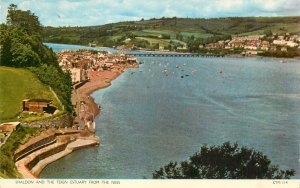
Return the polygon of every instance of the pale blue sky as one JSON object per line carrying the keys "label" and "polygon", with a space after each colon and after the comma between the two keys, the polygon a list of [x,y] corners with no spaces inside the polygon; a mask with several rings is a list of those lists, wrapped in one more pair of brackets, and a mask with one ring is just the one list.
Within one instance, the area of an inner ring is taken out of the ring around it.
{"label": "pale blue sky", "polygon": [[44,26],[77,26],[100,25],[113,22],[139,20],[142,18],[148,19],[154,17],[159,18],[163,16],[168,17],[178,16],[176,17],[203,18],[225,17],[242,16],[287,16],[300,15],[300,0],[0,0],[1,9],[0,16],[0,22],[3,23],[6,19],[7,8],[10,3],[16,3],[20,9],[25,10],[29,9],[37,15]]}

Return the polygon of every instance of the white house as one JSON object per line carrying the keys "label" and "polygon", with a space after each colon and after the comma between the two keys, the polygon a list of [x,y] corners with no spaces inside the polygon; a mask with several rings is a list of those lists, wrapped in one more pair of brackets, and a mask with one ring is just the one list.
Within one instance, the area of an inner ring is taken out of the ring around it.
{"label": "white house", "polygon": [[274,40],[273,43],[274,44],[284,46],[282,45],[286,45],[287,41],[283,40]]}
{"label": "white house", "polygon": [[70,70],[72,79],[72,83],[76,83],[81,81],[81,76],[82,72],[81,74],[82,70],[79,68],[73,68],[71,69]]}
{"label": "white house", "polygon": [[287,46],[292,47],[297,47],[299,45],[293,41],[288,41],[286,44]]}

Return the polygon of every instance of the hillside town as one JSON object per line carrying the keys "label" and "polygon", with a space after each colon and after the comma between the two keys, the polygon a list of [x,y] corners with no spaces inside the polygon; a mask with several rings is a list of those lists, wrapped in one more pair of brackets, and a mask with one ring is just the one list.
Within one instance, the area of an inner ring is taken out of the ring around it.
{"label": "hillside town", "polygon": [[75,84],[89,79],[88,75],[88,71],[99,71],[110,70],[115,67],[119,65],[134,64],[138,63],[136,59],[132,56],[121,53],[109,53],[105,51],[82,50],[76,51],[64,51],[57,54],[60,67],[66,71],[70,71],[72,79],[72,83]]}
{"label": "hillside town", "polygon": [[215,43],[211,43],[203,45],[199,45],[199,48],[214,49],[229,49],[233,50],[236,49],[240,49],[244,50],[243,54],[247,55],[247,52],[249,55],[249,53],[253,55],[263,52],[268,51],[275,52],[277,51],[286,52],[291,48],[300,48],[300,36],[287,33],[279,35],[272,35],[268,36],[264,35],[256,35],[242,36],[234,37],[233,36],[231,40],[221,40]]}
{"label": "hillside town", "polygon": [[75,127],[84,128],[86,127],[90,130],[95,130],[95,126],[94,117],[98,114],[100,110],[100,106],[96,105],[92,97],[90,97],[90,93],[99,89],[110,85],[110,81],[114,79],[124,71],[124,69],[137,67],[140,63],[133,56],[127,55],[123,53],[110,53],[106,51],[85,50],[81,50],[73,51],[66,50],[57,54],[60,68],[65,71],[69,71],[71,75],[72,83],[73,87],[72,98],[72,102],[74,109],[74,123]]}
{"label": "hillside town", "polygon": [[[151,44],[153,45],[156,44],[156,47],[152,46],[151,48],[147,47],[139,47],[134,44],[126,43],[127,44],[114,47],[119,50],[145,50],[165,52],[173,51],[182,52],[201,52],[199,53],[207,52],[207,54],[219,51],[219,50],[225,52],[225,54],[233,54],[229,52],[232,51],[236,54],[240,54],[246,56],[257,55],[265,53],[272,53],[271,57],[272,56],[277,56],[273,53],[289,53],[293,51],[300,51],[300,36],[296,34],[285,33],[281,34],[276,34],[268,33],[270,34],[252,35],[236,36],[232,36],[226,40],[217,40],[213,38],[212,39],[214,42],[207,43],[203,41],[198,43],[196,49],[193,45],[195,44],[193,42],[183,41],[178,42],[178,40],[162,39],[161,35],[157,36],[157,40],[160,39],[166,41],[168,45],[164,45],[156,43]],[[125,41],[131,40],[128,37]],[[196,41],[199,39],[194,39],[192,40]]]}

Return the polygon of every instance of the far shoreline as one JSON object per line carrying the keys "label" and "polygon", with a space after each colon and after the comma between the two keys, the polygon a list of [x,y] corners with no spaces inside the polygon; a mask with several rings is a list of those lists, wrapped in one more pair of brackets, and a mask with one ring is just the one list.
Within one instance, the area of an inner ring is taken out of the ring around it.
{"label": "far shoreline", "polygon": [[[71,44],[59,43],[43,42],[44,44],[63,45],[78,46],[83,47],[87,49],[92,49],[99,48],[100,51],[100,48],[109,49],[113,50],[117,52],[122,52],[126,54],[126,52],[124,51],[135,52],[140,52],[142,51],[152,53],[150,52],[161,53],[181,53],[181,52],[172,51],[156,51],[144,49],[139,50],[119,50],[115,48],[102,46],[98,46],[92,47],[84,45],[78,44]],[[284,57],[266,56],[253,55],[251,56],[244,56],[241,54],[225,54],[223,57],[243,58],[264,58],[269,59],[288,60],[300,60],[300,56],[296,56],[291,58],[289,57]],[[182,52],[183,53],[186,53],[197,54],[199,53],[186,52]],[[209,54],[207,55],[212,57],[215,55]],[[60,52],[62,51],[53,51],[56,53]],[[72,51],[74,50],[67,49],[65,50],[69,50]],[[78,49],[74,49],[75,52],[75,50],[79,50],[80,48]],[[204,53],[203,55],[205,55]]]}

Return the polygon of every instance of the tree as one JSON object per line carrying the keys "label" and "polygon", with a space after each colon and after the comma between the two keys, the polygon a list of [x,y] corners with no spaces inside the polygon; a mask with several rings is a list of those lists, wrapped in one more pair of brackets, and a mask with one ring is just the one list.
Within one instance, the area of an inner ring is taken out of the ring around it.
{"label": "tree", "polygon": [[177,162],[171,162],[158,170],[152,174],[154,179],[289,179],[290,177],[295,175],[295,170],[280,170],[278,166],[272,165],[268,157],[260,152],[258,152],[253,149],[249,149],[245,147],[239,148],[237,143],[231,144],[228,141],[221,146],[213,146],[209,147],[206,145],[202,146],[200,152],[196,153],[189,158],[189,160],[181,162],[180,167]]}
{"label": "tree", "polygon": [[169,34],[162,34],[161,37],[163,39],[170,39],[171,38]]}
{"label": "tree", "polygon": [[1,46],[0,51],[0,65],[3,66],[29,68],[42,83],[50,86],[56,93],[63,104],[66,112],[72,112],[71,93],[71,83],[72,85],[71,77],[69,72],[64,72],[59,66],[56,55],[53,50],[42,43],[41,37],[39,30],[40,25],[37,17],[29,11],[25,11],[17,10],[17,5],[11,4],[8,11],[7,24],[0,24],[0,42]]}
{"label": "tree", "polygon": [[272,36],[273,34],[271,30],[265,30],[264,33],[266,36]]}
{"label": "tree", "polygon": [[26,45],[19,43],[14,43],[14,44],[11,49],[12,55],[12,65],[16,67],[24,67],[39,66],[41,61],[38,55],[32,50],[30,45],[26,44]]}
{"label": "tree", "polygon": [[187,42],[187,46],[190,52],[195,52],[199,50],[199,45],[203,43],[203,39],[199,38],[195,40],[193,35],[192,35]]}
{"label": "tree", "polygon": [[29,10],[25,11],[23,11],[16,8],[18,8],[17,5],[13,4],[10,4],[8,8],[7,19],[6,17],[7,23],[8,25],[12,25],[16,26],[20,28],[28,34],[32,35],[33,34],[41,35],[42,29],[42,27],[39,21],[37,16]]}
{"label": "tree", "polygon": [[153,50],[158,49],[159,49],[159,43],[153,43],[151,49],[155,49]]}
{"label": "tree", "polygon": [[39,66],[41,63],[53,65],[57,67],[59,66],[57,61],[56,56],[51,49],[50,49],[42,43],[37,35],[30,35],[19,28],[19,27],[11,25],[11,26],[0,24],[0,34],[1,32],[0,39],[1,46],[0,53],[1,65],[16,67],[24,67]]}
{"label": "tree", "polygon": [[176,34],[176,39],[182,41],[183,41],[183,35],[179,33]]}

